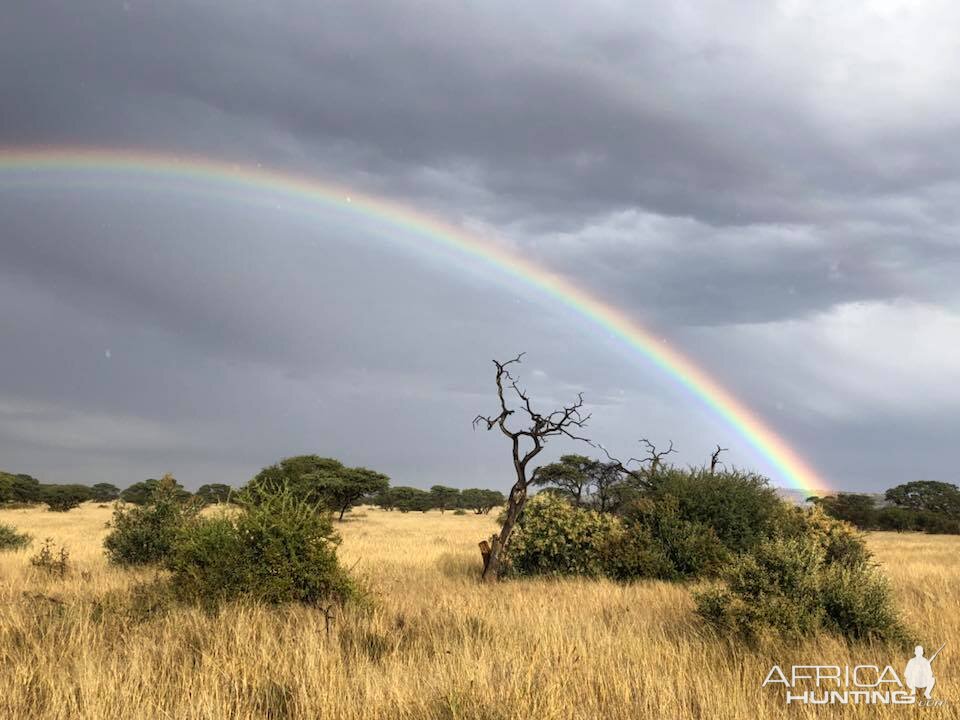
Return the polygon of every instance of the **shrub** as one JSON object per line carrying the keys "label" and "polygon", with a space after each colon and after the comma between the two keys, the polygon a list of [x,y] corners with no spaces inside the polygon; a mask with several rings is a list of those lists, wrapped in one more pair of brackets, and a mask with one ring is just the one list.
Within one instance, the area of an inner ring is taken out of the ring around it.
{"label": "shrub", "polygon": [[25,547],[31,543],[31,536],[27,534],[18,533],[14,526],[4,523],[0,523],[0,550],[13,550]]}
{"label": "shrub", "polygon": [[886,582],[870,561],[870,556],[861,536],[847,524],[829,518],[818,509],[803,511],[797,509],[788,519],[784,536],[761,543],[750,552],[740,556],[722,574],[723,586],[695,594],[698,614],[719,631],[752,640],[770,634],[798,637],[822,629],[851,638],[899,641],[906,638]]}
{"label": "shrub", "polygon": [[797,638],[821,626],[823,610],[818,597],[818,572],[823,560],[823,551],[816,544],[800,538],[772,540],[761,544],[751,553],[738,557],[723,575],[727,588],[709,590],[695,595],[698,613],[719,630],[753,640],[770,631]]}
{"label": "shrub", "polygon": [[[701,522],[688,520],[680,516],[678,500],[668,494],[656,502],[647,498],[632,503],[622,512],[625,528],[620,540],[613,542],[608,552],[611,574],[621,579],[636,577],[652,577],[672,580],[716,575],[720,568],[728,559],[729,553],[713,529]],[[630,558],[638,564],[631,568]]]}
{"label": "shrub", "polygon": [[467,514],[465,510],[461,508],[458,508],[452,512],[454,513],[452,514],[460,516],[465,515]]}
{"label": "shrub", "polygon": [[747,550],[772,536],[781,522],[786,506],[763,476],[736,470],[712,473],[704,468],[685,469],[670,467],[658,471],[650,480],[650,488],[645,495],[656,502],[672,496],[676,502],[676,516],[684,521],[699,523],[712,529],[725,547],[734,552]]}
{"label": "shrub", "polygon": [[57,576],[61,578],[65,577],[70,569],[69,553],[65,546],[57,547],[52,538],[47,538],[41,548],[36,555],[30,558],[30,562],[32,566],[48,574]]}
{"label": "shrub", "polygon": [[820,586],[821,601],[825,611],[824,624],[829,631],[855,639],[876,639],[906,642],[909,638],[891,598],[891,592],[886,578],[873,567],[858,568],[841,565],[830,565],[823,569]]}
{"label": "shrub", "polygon": [[555,495],[540,493],[528,501],[517,523],[503,559],[503,574],[532,575],[576,575],[599,576],[605,573],[608,554],[607,547],[621,525],[620,520],[613,516],[573,506],[566,500]]}
{"label": "shrub", "polygon": [[184,502],[182,494],[172,477],[165,475],[151,492],[149,501],[141,506],[125,507],[119,504],[115,507],[111,524],[112,530],[103,541],[108,559],[114,563],[127,566],[142,565],[160,562],[169,554],[178,531],[198,514],[199,506],[196,502]]}
{"label": "shrub", "polygon": [[628,530],[620,526],[613,533],[603,549],[603,564],[605,573],[616,580],[627,581],[643,577],[662,579],[673,579],[677,576],[675,567],[660,545],[656,543],[650,533],[641,527],[633,527]]}
{"label": "shrub", "polygon": [[327,601],[344,601],[354,593],[353,586],[337,560],[336,549],[339,539],[332,526],[330,515],[305,502],[288,489],[270,492],[260,489],[256,504],[248,504],[243,511],[211,518],[198,518],[180,529],[166,565],[172,572],[172,586],[180,599],[211,605],[234,599],[247,598],[267,603],[300,602],[311,604]]}

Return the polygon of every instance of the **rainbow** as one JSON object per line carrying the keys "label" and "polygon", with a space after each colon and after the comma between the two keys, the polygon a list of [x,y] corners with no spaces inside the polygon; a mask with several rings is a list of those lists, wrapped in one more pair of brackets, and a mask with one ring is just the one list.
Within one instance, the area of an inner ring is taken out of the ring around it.
{"label": "rainbow", "polygon": [[0,173],[56,171],[111,172],[158,178],[200,180],[224,185],[228,189],[268,191],[369,216],[491,265],[548,295],[618,337],[702,401],[775,468],[776,472],[791,486],[808,494],[822,494],[829,486],[806,461],[754,413],[689,358],[647,330],[621,310],[601,300],[566,278],[523,258],[505,248],[479,238],[458,227],[392,201],[363,194],[316,178],[254,166],[229,163],[204,157],[174,155],[138,150],[62,147],[37,147],[33,148],[0,148]]}

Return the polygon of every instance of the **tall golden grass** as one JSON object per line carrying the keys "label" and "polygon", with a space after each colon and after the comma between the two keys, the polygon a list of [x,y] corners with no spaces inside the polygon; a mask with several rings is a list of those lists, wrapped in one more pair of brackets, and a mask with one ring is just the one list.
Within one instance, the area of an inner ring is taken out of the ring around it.
{"label": "tall golden grass", "polygon": [[[653,718],[718,718],[722,719],[854,717],[959,717],[960,696],[960,538],[876,533],[868,540],[892,582],[906,618],[927,645],[949,644],[936,662],[937,696],[951,702],[940,708],[785,706],[782,691],[760,686],[772,664],[891,664],[900,671],[908,657],[887,648],[848,644],[824,635],[797,645],[769,644],[751,649],[705,632],[696,620],[687,588],[660,582],[619,585],[604,581],[513,581],[490,587],[477,583],[480,558],[476,544],[494,529],[492,516],[387,512],[363,508],[339,526],[344,538],[340,557],[369,588],[372,602],[336,615],[329,629],[322,611],[299,607],[230,606],[215,615],[177,605],[153,613],[148,585],[155,573],[125,571],[106,565],[101,545],[111,510],[90,503],[63,515],[38,509],[0,511],[0,519],[34,535],[32,548],[0,554],[0,718],[93,720],[298,718],[397,719],[603,718],[609,720]],[[67,547],[75,570],[65,578],[48,577],[28,563],[46,536]]]}

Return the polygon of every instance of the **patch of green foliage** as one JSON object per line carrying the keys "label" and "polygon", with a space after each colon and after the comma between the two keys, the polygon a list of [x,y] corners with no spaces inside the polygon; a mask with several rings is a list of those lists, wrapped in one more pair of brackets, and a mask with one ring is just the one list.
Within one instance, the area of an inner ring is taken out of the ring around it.
{"label": "patch of green foliage", "polygon": [[170,553],[178,531],[197,516],[201,503],[185,499],[177,482],[170,475],[166,475],[151,488],[148,501],[141,505],[126,506],[118,503],[115,507],[110,525],[111,531],[103,541],[108,559],[113,563],[125,566],[145,565],[162,562]]}
{"label": "patch of green foliage", "polygon": [[14,526],[4,523],[0,523],[0,551],[5,550],[16,550],[28,546],[31,542],[31,535],[17,532]]}
{"label": "patch of green foliage", "polygon": [[48,510],[56,512],[66,512],[77,507],[82,503],[92,499],[93,495],[90,487],[83,485],[73,484],[71,485],[42,485],[41,500],[48,505]]}
{"label": "patch of green foliage", "polygon": [[682,515],[678,500],[671,494],[658,499],[644,498],[631,503],[622,511],[623,529],[612,541],[607,551],[608,574],[618,579],[627,580],[642,577],[676,580],[714,576],[732,553],[721,541],[713,527],[699,520],[692,520]]}
{"label": "patch of green foliage", "polygon": [[606,574],[606,561],[610,540],[621,527],[621,521],[612,515],[577,507],[566,499],[550,493],[541,493],[528,500],[501,561],[503,575],[581,575],[597,577]]}
{"label": "patch of green foliage", "polygon": [[341,521],[346,511],[366,497],[386,491],[389,486],[389,478],[384,474],[362,467],[347,468],[339,460],[313,455],[303,455],[283,459],[278,463],[263,469],[246,485],[247,496],[256,503],[261,494],[269,495],[285,488],[305,502],[312,505],[322,504],[338,513]]}
{"label": "patch of green foliage", "polygon": [[225,512],[215,517],[198,517],[180,529],[165,565],[172,573],[172,586],[178,599],[208,605],[243,598],[269,603],[300,602],[310,604],[329,602],[343,602],[355,594],[355,587],[338,561],[336,551],[340,538],[333,529],[330,514],[306,502],[290,489],[284,488],[272,492],[262,491],[239,512]]}
{"label": "patch of green foliage", "polygon": [[[154,493],[164,481],[169,485],[171,481],[177,498],[181,501],[186,501],[192,496],[184,487],[167,473],[161,480],[151,478],[144,481],[135,483],[124,490],[120,494],[120,499],[127,503],[138,505],[146,505],[152,502]],[[169,495],[170,489],[164,491]]]}
{"label": "patch of green foliage", "polygon": [[220,483],[213,483],[200,486],[195,493],[195,497],[205,505],[208,505],[229,502],[234,489],[228,485]]}
{"label": "patch of green foliage", "polygon": [[863,539],[851,526],[828,517],[818,508],[803,510],[798,508],[786,521],[777,536],[763,542],[735,559],[721,574],[722,585],[695,594],[698,615],[719,632],[752,641],[767,636],[798,638],[823,629],[853,639],[904,642],[910,638],[898,615],[887,582],[874,565]]}

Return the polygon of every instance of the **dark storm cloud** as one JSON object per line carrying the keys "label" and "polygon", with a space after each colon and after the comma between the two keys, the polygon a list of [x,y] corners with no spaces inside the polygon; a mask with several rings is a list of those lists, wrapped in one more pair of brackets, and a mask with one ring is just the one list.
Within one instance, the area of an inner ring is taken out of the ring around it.
{"label": "dark storm cloud", "polygon": [[[676,308],[666,320],[697,323],[756,321],[821,310],[838,302],[886,297],[891,290],[858,267],[840,282],[831,268],[845,261],[870,266],[872,255],[907,244],[917,263],[937,261],[924,228],[908,222],[894,237],[867,235],[850,251],[850,222],[904,223],[903,200],[928,203],[924,214],[949,212],[950,203],[929,193],[954,177],[957,166],[956,117],[904,127],[871,119],[860,138],[851,136],[841,112],[808,99],[819,87],[788,64],[756,45],[749,33],[686,38],[684,25],[662,8],[643,13],[573,13],[545,25],[534,10],[391,2],[254,4],[94,2],[81,13],[67,3],[31,3],[15,10],[2,39],[4,95],[11,98],[0,120],[0,137],[12,142],[84,142],[157,146],[288,165],[417,202],[452,217],[474,216],[538,236],[602,227],[612,213],[637,210],[701,222],[693,237],[681,227],[673,250],[654,259],[662,292],[637,291],[637,279],[626,279],[626,295],[636,303]],[[806,250],[754,247],[745,273],[737,245],[712,236],[717,227],[776,229],[784,224],[807,228],[819,242]],[[616,251],[604,257],[591,242],[570,264],[586,259],[598,270],[597,287],[616,282],[625,269]],[[702,292],[708,314],[670,293],[687,281]],[[768,8],[744,4],[741,13],[755,22],[775,21]],[[817,56],[810,57],[810,76],[818,74]],[[677,269],[695,269],[691,279]]]}
{"label": "dark storm cloud", "polygon": [[[301,151],[349,151],[372,171],[401,177],[415,167],[466,167],[502,201],[498,212],[516,217],[561,216],[570,221],[632,207],[719,223],[808,221],[838,213],[837,199],[910,188],[951,177],[958,151],[941,143],[947,133],[898,134],[882,152],[835,141],[789,91],[750,71],[757,58],[720,39],[690,47],[657,24],[660,16],[618,18],[595,13],[555,18],[548,28],[529,14],[435,3],[251,4],[94,2],[80,13],[70,4],[31,3],[17,8],[3,38],[4,89],[13,101],[3,115],[3,135],[18,142],[83,139],[113,143],[119,140],[226,148],[231,140],[260,134],[260,150],[269,149],[263,134],[295,137]],[[885,157],[899,160],[895,169],[885,167]],[[936,144],[942,149],[932,160],[927,150]]]}
{"label": "dark storm cloud", "polygon": [[[924,328],[930,351],[956,298],[960,108],[951,98],[957,49],[935,29],[955,26],[953,19],[847,11],[831,14],[766,3],[576,7],[394,2],[92,2],[18,2],[0,21],[0,145],[93,144],[195,153],[309,173],[407,203],[501,240],[631,313],[687,350],[829,472],[868,486],[870,473],[850,473],[848,460],[868,447],[860,413],[897,432],[896,404],[909,408],[911,428],[924,427],[922,407],[942,395],[923,378],[952,368],[952,356],[935,369],[912,355],[902,376],[857,350],[893,328],[899,353],[918,341],[902,327]],[[393,231],[278,207],[254,193],[229,201],[147,187],[4,187],[0,177],[0,322],[6,346],[0,378],[0,466],[40,467],[57,476],[137,473],[177,451],[187,475],[232,481],[282,454],[315,449],[394,469],[401,481],[429,484],[470,469],[466,485],[503,471],[494,438],[472,436],[467,420],[489,400],[489,357],[530,350],[525,376],[546,403],[561,402],[582,388],[597,408],[596,433],[614,448],[665,427],[693,463],[719,439],[742,465],[763,461],[665,377],[557,304],[496,274],[417,247],[383,244]],[[384,425],[375,443],[362,434],[373,415]],[[917,388],[913,394],[874,391],[872,384]],[[845,432],[856,451],[835,451],[835,436]],[[930,468],[947,455],[932,442]]]}

